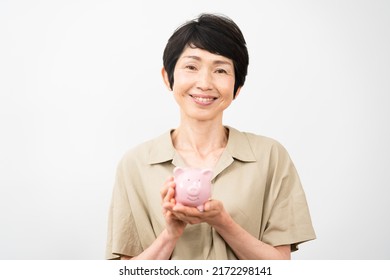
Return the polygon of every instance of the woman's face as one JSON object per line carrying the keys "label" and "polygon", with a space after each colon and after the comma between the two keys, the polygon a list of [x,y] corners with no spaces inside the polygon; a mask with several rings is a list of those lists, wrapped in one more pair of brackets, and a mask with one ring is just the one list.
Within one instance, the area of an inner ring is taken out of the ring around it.
{"label": "woman's face", "polygon": [[[235,77],[233,61],[223,56],[214,54],[198,48],[186,47],[176,63],[174,74],[174,81],[173,90],[174,96],[181,109],[182,118],[192,118],[200,121],[215,120],[222,120],[223,111],[231,104],[233,97]],[[163,68],[164,81],[169,88],[168,76]],[[240,92],[238,90],[236,96]]]}

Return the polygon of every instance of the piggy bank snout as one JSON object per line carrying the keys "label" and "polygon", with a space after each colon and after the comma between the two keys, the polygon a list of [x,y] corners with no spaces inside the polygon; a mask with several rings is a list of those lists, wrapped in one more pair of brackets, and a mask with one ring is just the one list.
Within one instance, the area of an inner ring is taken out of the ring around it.
{"label": "piggy bank snout", "polygon": [[194,182],[194,183],[189,185],[187,189],[188,194],[193,195],[197,195],[201,192],[200,191],[201,188],[199,183]]}

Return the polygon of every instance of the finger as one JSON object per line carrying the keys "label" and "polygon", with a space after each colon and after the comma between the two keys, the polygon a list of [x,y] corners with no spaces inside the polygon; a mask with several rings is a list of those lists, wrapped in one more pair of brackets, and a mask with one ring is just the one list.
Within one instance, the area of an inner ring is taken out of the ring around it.
{"label": "finger", "polygon": [[162,199],[165,197],[168,191],[168,187],[165,183],[162,188],[160,190],[160,195]]}
{"label": "finger", "polygon": [[174,198],[175,194],[174,183],[170,183],[168,187],[169,187],[167,193],[165,197],[165,200],[170,201]]}
{"label": "finger", "polygon": [[175,188],[175,184],[174,181],[170,180],[167,180],[164,184],[160,191],[161,198],[163,199],[167,196],[170,189],[174,189]]}
{"label": "finger", "polygon": [[173,216],[178,220],[182,221],[189,224],[197,224],[202,222],[203,220],[200,218],[199,217],[187,216],[181,213],[178,213],[172,212]]}
{"label": "finger", "polygon": [[204,211],[210,213],[216,212],[223,211],[224,208],[222,202],[217,200],[211,199],[205,203],[204,206]]}
{"label": "finger", "polygon": [[167,193],[167,194],[162,201],[162,207],[164,210],[165,211],[172,211],[174,206],[175,206],[176,202],[174,198],[173,199],[174,193],[174,189],[170,187]]}
{"label": "finger", "polygon": [[163,202],[162,204],[162,208],[164,213],[168,211],[171,212],[172,212],[172,210],[174,206],[175,205],[169,202]]}
{"label": "finger", "polygon": [[204,212],[199,211],[196,207],[190,207],[179,204],[177,204],[172,208],[173,213],[181,217],[181,218],[185,217],[190,218],[195,218],[197,219],[202,217],[203,213]]}
{"label": "finger", "polygon": [[174,182],[174,177],[173,176],[169,176],[166,180],[165,183],[168,184],[172,182]]}
{"label": "finger", "polygon": [[204,211],[206,212],[210,212],[212,209],[212,201],[211,199],[205,203],[204,206]]}

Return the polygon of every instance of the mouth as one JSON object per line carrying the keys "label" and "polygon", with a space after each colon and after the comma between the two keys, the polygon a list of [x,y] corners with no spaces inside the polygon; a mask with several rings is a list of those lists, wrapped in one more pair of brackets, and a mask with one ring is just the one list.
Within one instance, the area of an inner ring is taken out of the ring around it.
{"label": "mouth", "polygon": [[197,196],[187,196],[187,199],[194,202],[195,201],[199,200],[199,197]]}
{"label": "mouth", "polygon": [[213,103],[217,98],[216,97],[208,96],[192,95],[191,94],[189,95],[195,102],[196,103],[200,105],[209,105]]}

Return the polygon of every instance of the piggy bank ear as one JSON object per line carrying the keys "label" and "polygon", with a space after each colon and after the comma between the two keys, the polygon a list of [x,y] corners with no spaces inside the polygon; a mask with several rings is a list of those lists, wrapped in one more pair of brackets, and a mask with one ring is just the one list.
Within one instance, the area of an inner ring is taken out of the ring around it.
{"label": "piggy bank ear", "polygon": [[202,169],[202,171],[201,172],[204,177],[205,178],[210,181],[211,181],[213,174],[212,170],[208,169]]}
{"label": "piggy bank ear", "polygon": [[176,177],[183,173],[184,171],[184,169],[180,167],[175,167],[173,173],[175,177]]}

